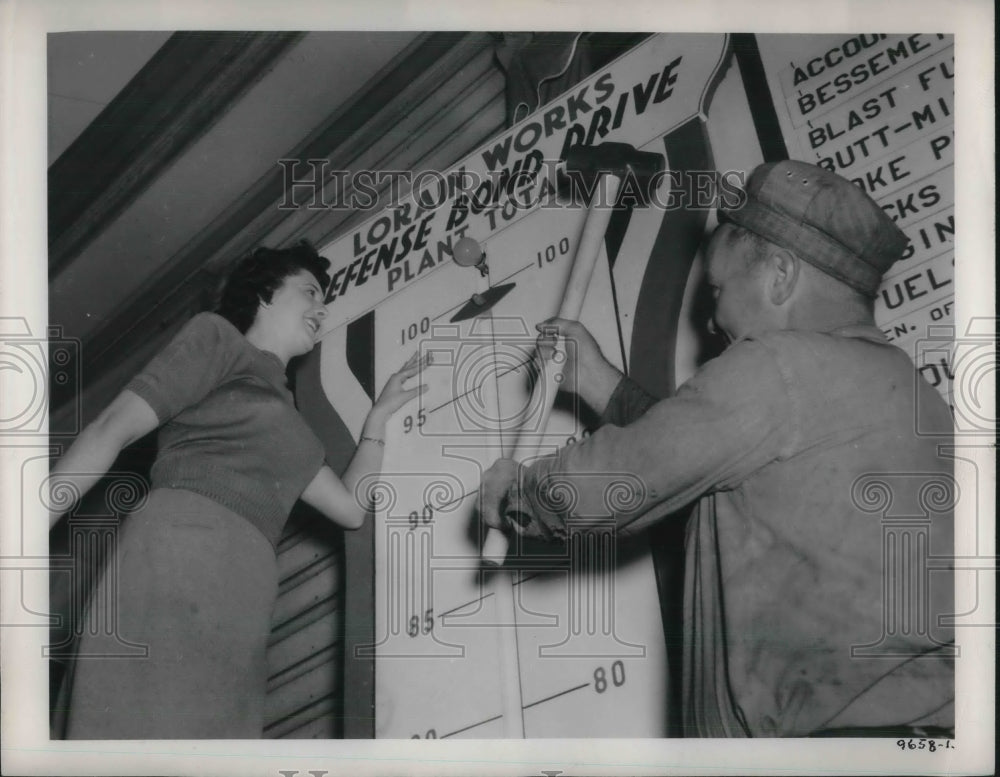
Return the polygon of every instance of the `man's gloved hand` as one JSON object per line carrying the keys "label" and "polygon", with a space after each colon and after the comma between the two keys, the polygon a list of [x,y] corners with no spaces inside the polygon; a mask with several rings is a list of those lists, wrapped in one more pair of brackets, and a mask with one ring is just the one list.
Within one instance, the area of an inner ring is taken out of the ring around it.
{"label": "man's gloved hand", "polygon": [[616,386],[623,376],[604,356],[596,340],[583,324],[574,320],[552,317],[535,326],[540,333],[537,342],[538,351],[546,361],[554,357],[556,350],[556,338],[561,337],[567,340],[563,353],[561,390],[575,393],[587,402],[598,414],[602,413]]}
{"label": "man's gloved hand", "polygon": [[511,458],[500,458],[484,473],[480,487],[480,515],[483,522],[491,528],[504,531],[511,527],[511,523],[503,514],[504,504],[504,498],[510,486],[517,482],[518,464]]}

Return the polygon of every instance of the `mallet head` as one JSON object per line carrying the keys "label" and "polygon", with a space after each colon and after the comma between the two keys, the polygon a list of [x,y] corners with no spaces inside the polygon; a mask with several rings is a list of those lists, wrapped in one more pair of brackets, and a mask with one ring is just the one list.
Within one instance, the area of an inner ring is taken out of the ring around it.
{"label": "mallet head", "polygon": [[651,188],[655,188],[658,178],[666,168],[663,154],[640,151],[628,144],[619,142],[605,142],[594,146],[578,145],[567,149],[561,165],[561,189],[569,189],[572,193],[595,191],[594,186],[604,175],[614,175],[623,181],[619,197],[627,197],[644,205],[649,204]]}

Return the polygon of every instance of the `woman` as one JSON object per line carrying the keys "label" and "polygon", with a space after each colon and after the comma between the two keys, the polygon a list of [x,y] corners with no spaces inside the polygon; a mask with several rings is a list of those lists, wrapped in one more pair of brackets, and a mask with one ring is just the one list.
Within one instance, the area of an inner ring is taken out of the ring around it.
{"label": "woman", "polygon": [[[116,635],[84,634],[80,655],[109,657],[78,659],[72,675],[66,736],[70,738],[257,738],[262,735],[266,674],[265,655],[277,585],[275,548],[293,503],[300,498],[346,530],[361,526],[367,507],[354,494],[361,479],[381,469],[387,418],[424,389],[402,385],[421,368],[415,355],[389,379],[366,419],[358,448],[341,481],[324,463],[324,448],[295,408],[284,376],[288,360],[311,350],[326,312],[322,299],[329,263],[306,244],[283,250],[259,248],[237,265],[224,288],[217,313],[199,313],[81,434],[52,471],[52,493],[68,482],[81,495],[106,473],[121,449],[159,426],[159,451],[152,469],[152,490],[144,506],[125,521],[115,560],[117,589],[93,595],[90,607],[111,601],[117,621]],[[147,658],[121,658],[121,640],[148,646]]]}

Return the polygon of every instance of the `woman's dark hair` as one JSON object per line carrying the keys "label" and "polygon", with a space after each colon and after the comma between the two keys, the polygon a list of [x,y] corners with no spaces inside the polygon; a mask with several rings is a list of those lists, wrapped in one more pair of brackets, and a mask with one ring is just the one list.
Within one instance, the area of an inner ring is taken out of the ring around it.
{"label": "woman's dark hair", "polygon": [[302,241],[291,247],[282,249],[258,247],[238,261],[231,270],[222,287],[216,312],[231,322],[244,335],[254,322],[259,305],[263,302],[270,302],[274,293],[288,277],[304,270],[313,274],[324,290],[329,283],[329,260],[319,255],[314,247],[306,241]]}

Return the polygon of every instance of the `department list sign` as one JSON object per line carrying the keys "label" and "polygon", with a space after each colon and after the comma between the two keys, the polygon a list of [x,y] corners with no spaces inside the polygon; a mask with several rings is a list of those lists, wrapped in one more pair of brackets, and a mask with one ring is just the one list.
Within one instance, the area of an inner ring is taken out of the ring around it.
{"label": "department list sign", "polygon": [[[773,96],[784,128],[790,156],[809,161],[851,179],[875,199],[911,240],[902,259],[889,270],[876,300],[876,321],[888,338],[912,355],[920,351],[921,340],[953,322],[954,234],[954,59],[953,36],[937,34],[888,35],[861,34],[850,36],[816,36],[817,48],[807,56],[796,55],[777,75],[781,94]],[[921,374],[949,400],[951,395],[951,376],[945,364],[918,364]]]}

